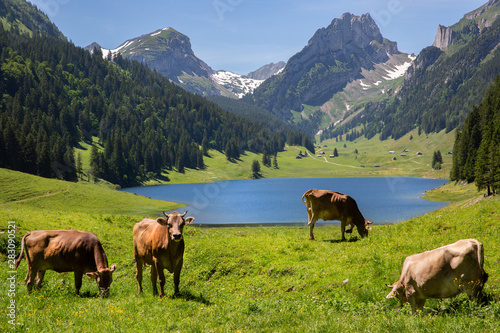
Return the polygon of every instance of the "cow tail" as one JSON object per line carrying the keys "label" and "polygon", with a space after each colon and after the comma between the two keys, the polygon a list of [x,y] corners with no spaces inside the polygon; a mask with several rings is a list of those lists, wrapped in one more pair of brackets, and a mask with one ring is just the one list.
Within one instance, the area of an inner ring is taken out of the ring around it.
{"label": "cow tail", "polygon": [[18,258],[16,259],[15,264],[15,269],[16,271],[20,263],[24,252],[25,244],[25,238],[30,235],[30,231],[23,236],[23,237],[21,241],[21,250]]}
{"label": "cow tail", "polygon": [[302,197],[302,202],[305,203],[306,203],[305,197],[309,195],[312,191],[311,189],[307,191],[306,191]]}
{"label": "cow tail", "polygon": [[482,243],[478,242],[478,260],[482,273],[482,281],[483,285],[487,282],[489,275],[485,272],[483,267],[484,261],[484,249]]}

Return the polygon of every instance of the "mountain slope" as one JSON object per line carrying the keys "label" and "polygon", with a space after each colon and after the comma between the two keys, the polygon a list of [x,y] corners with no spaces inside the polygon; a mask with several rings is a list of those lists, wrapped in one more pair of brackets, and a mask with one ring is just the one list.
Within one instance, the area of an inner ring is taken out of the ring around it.
{"label": "mountain slope", "polygon": [[[118,55],[111,60],[105,60],[99,49],[93,55],[69,42],[42,35],[19,34],[0,29],[0,122],[0,168],[7,168],[50,178],[54,177],[74,181],[84,177],[90,180],[101,178],[116,184],[131,185],[159,176],[168,179],[167,173],[175,170],[181,173],[187,168],[200,169],[205,168],[204,157],[209,149],[223,151],[229,160],[236,158],[244,151],[275,154],[284,147],[286,141],[293,144],[302,142],[303,134],[284,129],[272,129],[264,124],[254,122],[232,114],[198,95],[187,92],[163,76],[140,63]],[[87,161],[88,169],[83,170],[73,149],[82,145],[88,146]]]}
{"label": "mountain slope", "polygon": [[66,38],[59,30],[49,19],[45,14],[32,5],[23,0],[2,0],[0,3],[0,22],[5,30],[11,31],[14,30],[20,33],[28,33],[31,37],[33,34],[38,35],[47,35],[60,40],[66,40]]}
{"label": "mountain slope", "polygon": [[349,83],[359,79],[364,79],[363,70],[368,71],[373,70],[377,64],[383,64],[390,60],[392,56],[400,54],[395,43],[383,38],[376,24],[369,14],[356,16],[346,12],[340,19],[334,19],[329,26],[318,30],[303,49],[289,60],[281,73],[270,78],[255,90],[254,95],[248,98],[254,103],[278,115],[284,119],[290,119],[292,115],[291,110],[301,111],[304,104],[322,106],[332,98],[334,94],[343,90]]}
{"label": "mountain slope", "polygon": [[[374,103],[368,107],[359,118],[354,120],[356,124],[363,124],[367,127],[378,128],[382,139],[390,137],[398,138],[414,128],[419,127],[426,133],[439,131],[444,129],[450,131],[463,123],[472,106],[480,103],[488,86],[500,72],[500,21],[497,17],[500,13],[500,0],[490,1],[486,9],[472,12],[477,14],[466,15],[459,23],[451,27],[452,35],[447,44],[438,44],[442,49],[432,46],[425,49],[420,53],[414,63],[408,70],[400,90],[395,99]],[[444,40],[439,35],[435,40]],[[486,17],[492,18],[489,22]],[[438,35],[442,33],[440,28]]]}

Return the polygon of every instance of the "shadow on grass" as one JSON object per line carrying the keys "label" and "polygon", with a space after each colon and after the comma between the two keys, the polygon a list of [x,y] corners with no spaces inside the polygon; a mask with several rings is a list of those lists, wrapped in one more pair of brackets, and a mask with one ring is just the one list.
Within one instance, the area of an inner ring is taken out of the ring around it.
{"label": "shadow on grass", "polygon": [[80,292],[79,296],[76,292],[73,291],[73,294],[78,297],[83,298],[93,298],[100,297],[99,294],[100,293],[91,293],[90,291]]}
{"label": "shadow on grass", "polygon": [[201,294],[197,295],[194,294],[189,291],[183,291],[179,293],[181,294],[174,295],[173,298],[178,299],[183,299],[187,301],[192,301],[204,304],[205,305],[212,305],[212,303]]}
{"label": "shadow on grass", "polygon": [[436,303],[431,306],[423,308],[430,311],[436,315],[446,315],[450,316],[461,315],[470,315],[468,316],[476,315],[480,312],[484,310],[490,310],[490,305],[498,302],[498,296],[491,293],[486,293],[484,292],[479,300],[471,300],[467,297],[449,298]]}
{"label": "shadow on grass", "polygon": [[327,242],[335,244],[339,243],[350,242],[358,242],[356,241],[361,240],[357,236],[344,240],[339,239],[323,240],[323,242]]}

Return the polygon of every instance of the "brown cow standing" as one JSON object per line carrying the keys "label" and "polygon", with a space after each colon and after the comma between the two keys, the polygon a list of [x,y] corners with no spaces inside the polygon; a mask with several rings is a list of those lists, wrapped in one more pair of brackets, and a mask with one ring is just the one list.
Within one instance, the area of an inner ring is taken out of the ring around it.
{"label": "brown cow standing", "polygon": [[165,275],[163,270],[165,269],[174,274],[174,284],[175,294],[179,294],[179,289],[180,275],[183,263],[184,243],[182,232],[185,225],[189,225],[194,221],[193,217],[184,218],[187,213],[187,210],[183,215],[176,212],[169,214],[163,213],[165,217],[158,217],[156,220],[147,218],[136,224],[133,229],[133,233],[134,255],[136,263],[136,278],[138,282],[139,292],[142,293],[142,272],[143,268],[146,264],[151,265],[151,279],[154,295],[158,294],[156,281],[158,275],[160,286],[160,297],[164,296]]}
{"label": "brown cow standing", "polygon": [[[311,189],[304,193],[302,200],[307,206],[307,210],[309,219],[308,223],[310,230],[310,240],[314,240],[313,231],[316,221],[320,219],[327,220],[340,220],[341,224],[342,240],[345,240],[345,232],[351,233],[355,225],[361,237],[368,236],[368,230],[372,230],[370,226],[371,222],[365,219],[359,210],[355,200],[348,195],[337,192],[327,190]],[[345,230],[347,225],[351,225],[351,229]]]}
{"label": "brown cow standing", "polygon": [[483,244],[474,239],[464,239],[448,245],[429,251],[409,256],[404,261],[400,278],[392,285],[386,285],[393,290],[385,298],[392,298],[397,297],[400,301],[402,306],[407,302],[411,303],[412,313],[423,309],[426,298],[444,298],[453,297],[464,291],[468,294],[469,298],[479,300],[482,295],[482,289],[489,275],[483,270],[484,256]]}
{"label": "brown cow standing", "polygon": [[36,286],[40,289],[46,270],[53,270],[57,272],[74,272],[76,293],[78,294],[82,284],[82,277],[85,273],[88,277],[96,279],[99,289],[100,294],[105,296],[109,295],[109,289],[112,282],[112,274],[116,267],[115,263],[108,269],[108,261],[102,246],[99,240],[93,233],[71,230],[48,231],[42,230],[37,230],[26,233],[23,237],[21,243],[21,252],[15,264],[15,269],[17,269],[24,253],[26,253],[26,260],[28,267],[28,272],[25,280],[28,294],[30,294],[36,277]]}

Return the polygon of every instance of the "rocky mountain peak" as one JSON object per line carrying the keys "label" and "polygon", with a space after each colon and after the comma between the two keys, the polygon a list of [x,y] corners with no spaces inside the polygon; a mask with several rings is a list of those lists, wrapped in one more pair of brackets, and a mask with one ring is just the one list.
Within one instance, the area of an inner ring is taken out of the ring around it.
{"label": "rocky mountain peak", "polygon": [[[396,43],[383,38],[377,25],[369,14],[358,16],[345,12],[341,17],[333,20],[329,26],[317,30],[304,48],[290,59],[279,78],[274,79],[272,83],[264,82],[254,93],[255,99],[261,99],[260,95],[265,96],[272,95],[277,97],[272,104],[266,102],[265,108],[281,113],[284,118],[290,115],[290,110],[299,110],[303,104],[321,105],[342,89],[350,82],[361,77],[362,69],[373,69],[376,64],[385,63],[392,54],[399,54]],[[272,92],[266,92],[266,89],[277,90]],[[279,80],[279,84],[273,82]]]}
{"label": "rocky mountain peak", "polygon": [[142,62],[166,76],[178,82],[178,77],[186,73],[190,75],[203,76],[207,77],[215,72],[203,61],[196,57],[191,47],[190,38],[172,28],[163,28],[156,31],[127,41],[114,50],[113,53],[120,52],[122,56]]}
{"label": "rocky mountain peak", "polygon": [[355,44],[359,48],[364,48],[370,45],[371,41],[376,41],[382,44],[383,38],[378,27],[375,22],[368,13],[360,16],[356,16],[350,13],[344,13],[341,17],[334,19],[328,27],[319,29],[309,41],[308,45],[314,45],[335,51],[342,50],[351,43]]}
{"label": "rocky mountain peak", "polygon": [[271,63],[263,66],[258,69],[247,74],[246,77],[257,80],[265,80],[281,71],[285,66],[287,64],[283,61],[279,61],[278,63]]}

